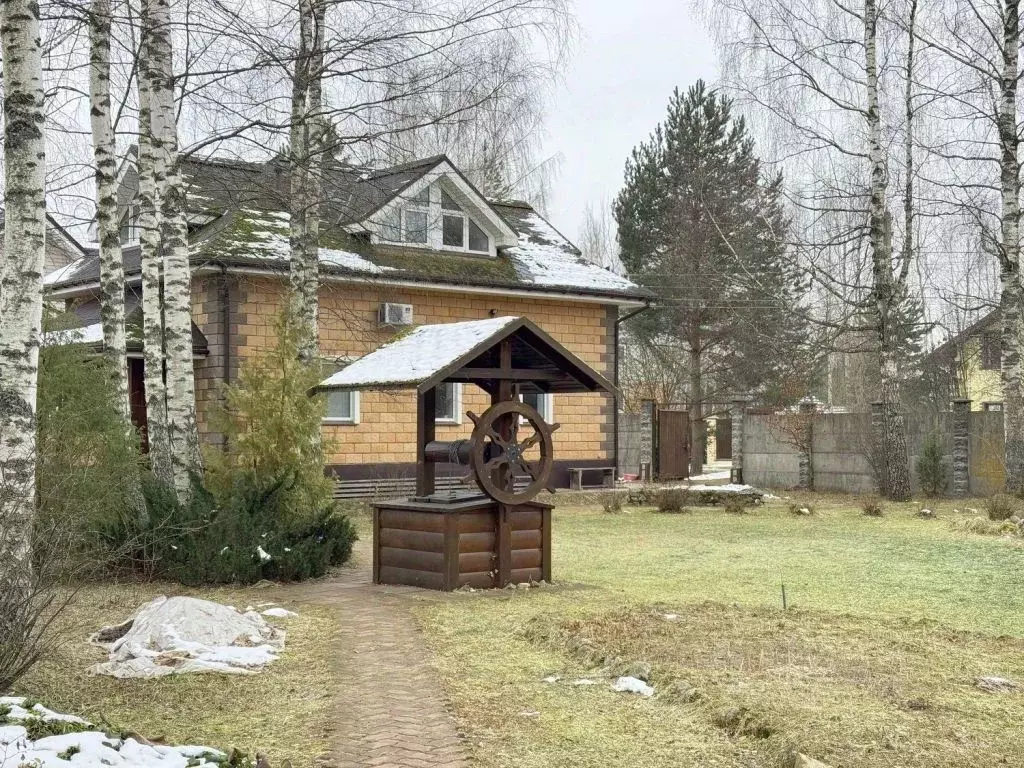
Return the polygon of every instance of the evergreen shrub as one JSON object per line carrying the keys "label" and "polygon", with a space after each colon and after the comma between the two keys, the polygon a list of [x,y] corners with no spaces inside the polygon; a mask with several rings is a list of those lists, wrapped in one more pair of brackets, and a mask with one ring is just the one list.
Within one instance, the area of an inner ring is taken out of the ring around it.
{"label": "evergreen shrub", "polygon": [[937,433],[932,432],[926,437],[916,464],[916,469],[920,486],[925,494],[932,497],[942,495],[947,490],[947,464],[944,457],[942,444]]}

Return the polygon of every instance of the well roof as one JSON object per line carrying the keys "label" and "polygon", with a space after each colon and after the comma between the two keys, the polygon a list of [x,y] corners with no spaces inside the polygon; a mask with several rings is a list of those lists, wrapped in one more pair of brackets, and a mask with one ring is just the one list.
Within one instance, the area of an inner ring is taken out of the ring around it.
{"label": "well roof", "polygon": [[519,317],[498,317],[482,320],[420,326],[407,334],[360,358],[319,384],[313,391],[337,391],[415,389],[422,392],[448,381],[475,383],[487,389],[503,377],[499,358],[501,342],[509,339],[512,359],[511,370],[523,391],[557,392],[615,392],[612,384],[529,320]]}

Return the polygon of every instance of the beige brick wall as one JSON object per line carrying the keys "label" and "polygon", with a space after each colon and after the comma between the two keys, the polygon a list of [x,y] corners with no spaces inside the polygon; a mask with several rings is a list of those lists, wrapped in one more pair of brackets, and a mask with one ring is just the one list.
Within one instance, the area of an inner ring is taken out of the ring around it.
{"label": "beige brick wall", "polygon": [[[426,290],[330,283],[320,289],[320,333],[322,354],[327,357],[361,356],[394,338],[394,331],[379,328],[376,321],[378,306],[385,301],[413,304],[416,325],[488,318],[491,314],[527,316],[594,368],[612,379],[612,320],[614,309],[595,303],[439,292]],[[411,463],[415,461],[415,400],[412,391],[387,393],[361,392],[359,425],[324,425],[324,438],[332,447],[329,464]],[[553,417],[562,427],[555,433],[557,460],[612,459],[612,400],[608,395],[587,393],[553,396]],[[273,341],[273,316],[279,311],[285,287],[282,279],[239,277],[232,298],[232,332],[238,348],[233,351],[237,361],[256,355]],[[209,431],[205,411],[212,398],[219,364],[213,355],[214,336],[219,334],[218,300],[207,279],[199,280],[193,292],[195,321],[211,339],[211,357],[206,361],[210,384],[204,384],[199,367],[197,373],[201,430],[208,441],[217,438]],[[490,404],[487,394],[472,385],[463,385],[462,411],[482,412]],[[465,417],[461,426],[437,425],[437,438],[444,440],[470,436],[471,423]]]}

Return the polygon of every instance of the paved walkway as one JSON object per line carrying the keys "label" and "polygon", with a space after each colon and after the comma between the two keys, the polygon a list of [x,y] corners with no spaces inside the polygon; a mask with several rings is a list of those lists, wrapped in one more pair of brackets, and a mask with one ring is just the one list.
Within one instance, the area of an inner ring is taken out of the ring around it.
{"label": "paved walkway", "polygon": [[353,558],[354,565],[345,569],[340,578],[284,588],[282,598],[328,606],[338,611],[341,630],[337,654],[343,688],[340,692],[332,752],[323,763],[334,768],[467,768],[468,762],[452,716],[433,667],[430,654],[410,612],[413,588],[373,586],[370,582],[367,542],[361,542]]}

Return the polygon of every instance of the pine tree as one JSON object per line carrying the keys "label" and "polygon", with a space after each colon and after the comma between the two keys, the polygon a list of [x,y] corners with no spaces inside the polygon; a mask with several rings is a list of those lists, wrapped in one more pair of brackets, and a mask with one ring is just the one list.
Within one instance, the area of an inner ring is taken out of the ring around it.
{"label": "pine tree", "polygon": [[707,406],[741,388],[759,392],[784,388],[781,380],[806,373],[792,370],[797,349],[806,337],[806,325],[795,312],[798,275],[785,250],[788,221],[781,202],[781,178],[764,173],[742,117],[733,117],[731,100],[698,82],[683,95],[677,88],[670,101],[667,118],[644,143],[635,148],[626,166],[625,183],[614,205],[624,266],[630,274],[659,297],[658,307],[637,318],[635,328],[653,341],[685,350],[688,355],[690,414],[692,433],[691,470],[699,472],[703,454]]}

